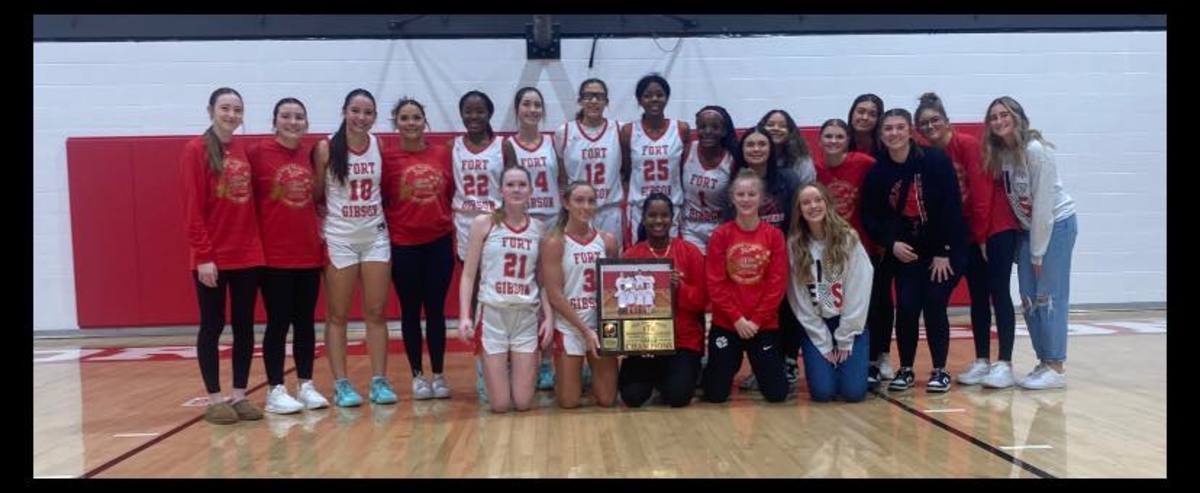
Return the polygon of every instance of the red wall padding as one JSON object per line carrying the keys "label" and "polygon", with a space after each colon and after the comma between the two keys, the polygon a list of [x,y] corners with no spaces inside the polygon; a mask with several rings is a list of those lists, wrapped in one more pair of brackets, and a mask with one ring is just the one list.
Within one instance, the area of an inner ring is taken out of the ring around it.
{"label": "red wall padding", "polygon": [[[178,159],[183,146],[192,136],[68,138],[67,142],[68,174],[78,321],[81,328],[193,325],[198,324],[199,316],[193,279],[189,270],[187,245],[183,229],[183,211],[178,174]],[[457,280],[461,269],[456,266],[452,285],[446,301],[447,317],[456,318],[458,311]],[[959,285],[952,297],[952,304],[962,305],[970,302],[964,285]],[[392,291],[386,312],[389,319],[399,318],[399,303]],[[982,134],[983,124],[958,124],[955,129],[974,135]],[[455,133],[429,133],[428,140],[436,146],[453,137]],[[805,138],[813,149],[817,149],[817,128],[803,128]],[[323,290],[317,306],[317,318],[323,321],[325,310]],[[260,323],[266,321],[260,297],[255,316]],[[386,143],[397,143],[398,134],[379,134]],[[360,319],[357,296],[351,318]],[[236,136],[240,140],[251,141],[268,136]],[[323,136],[313,134],[307,140],[314,141]]]}

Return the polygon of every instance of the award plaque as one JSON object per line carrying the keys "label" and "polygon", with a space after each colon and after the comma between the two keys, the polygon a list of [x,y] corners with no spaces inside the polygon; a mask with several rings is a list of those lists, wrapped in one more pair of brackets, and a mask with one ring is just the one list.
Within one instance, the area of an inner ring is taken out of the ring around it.
{"label": "award plaque", "polygon": [[599,311],[599,324],[600,354],[606,356],[652,354],[673,354],[675,350],[674,341],[674,294],[670,283],[673,266],[671,259],[597,259],[597,272],[601,285],[597,292]]}

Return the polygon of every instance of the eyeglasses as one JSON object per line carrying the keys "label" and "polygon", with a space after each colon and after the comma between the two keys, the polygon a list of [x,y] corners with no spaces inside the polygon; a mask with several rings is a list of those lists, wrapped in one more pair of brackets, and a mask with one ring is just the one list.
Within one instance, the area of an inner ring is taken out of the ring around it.
{"label": "eyeglasses", "polygon": [[935,125],[944,123],[945,119],[939,116],[935,116],[928,119],[918,122],[918,128],[930,128]]}
{"label": "eyeglasses", "polygon": [[607,99],[607,95],[605,93],[591,92],[581,93],[580,100],[583,101],[603,101]]}

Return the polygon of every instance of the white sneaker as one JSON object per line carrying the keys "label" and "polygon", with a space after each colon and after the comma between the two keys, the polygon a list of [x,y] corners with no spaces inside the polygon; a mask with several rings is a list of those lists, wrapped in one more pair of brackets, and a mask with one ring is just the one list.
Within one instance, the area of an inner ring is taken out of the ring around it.
{"label": "white sneaker", "polygon": [[450,398],[450,389],[444,378],[444,376],[435,374],[431,384],[433,396],[438,399]]}
{"label": "white sneaker", "polygon": [[298,401],[288,394],[286,386],[282,385],[276,385],[271,388],[268,394],[265,409],[267,412],[275,414],[290,414],[298,412],[304,409],[304,404]]}
{"label": "white sneaker", "polygon": [[305,408],[311,410],[324,408],[329,406],[329,402],[315,387],[315,386],[310,380],[301,384],[298,393],[299,400],[303,403]]}
{"label": "white sneaker", "polygon": [[890,353],[881,353],[880,355],[878,369],[879,367],[879,376],[880,380],[892,380],[895,376],[895,370],[890,363]]}
{"label": "white sneaker", "polygon": [[984,387],[998,389],[1007,388],[1013,386],[1015,382],[1010,362],[998,361],[990,365],[987,375],[982,378],[981,382]]}
{"label": "white sneaker", "polygon": [[1028,389],[1035,390],[1057,388],[1062,388],[1066,386],[1066,380],[1065,373],[1060,373],[1046,365],[1041,372],[1032,375],[1028,378],[1024,379],[1020,384],[1023,388]]}
{"label": "white sneaker", "polygon": [[434,393],[430,383],[420,376],[413,377],[412,388],[413,400],[426,400],[434,397]]}
{"label": "white sneaker", "polygon": [[1021,378],[1017,379],[1016,383],[1021,386],[1025,380],[1029,379],[1034,377],[1048,367],[1043,362],[1039,362],[1028,374]]}
{"label": "white sneaker", "polygon": [[968,368],[960,373],[957,378],[958,383],[966,385],[975,385],[981,383],[984,377],[988,375],[989,371],[989,365],[987,359],[975,359]]}

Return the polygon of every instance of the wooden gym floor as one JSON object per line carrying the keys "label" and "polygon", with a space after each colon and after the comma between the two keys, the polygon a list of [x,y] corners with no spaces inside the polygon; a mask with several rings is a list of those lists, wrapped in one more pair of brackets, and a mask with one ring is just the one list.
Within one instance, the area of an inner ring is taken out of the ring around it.
{"label": "wooden gym floor", "polygon": [[[388,375],[401,398],[397,405],[309,411],[223,427],[202,421],[204,393],[193,351],[194,336],[39,339],[34,341],[34,477],[169,477],[174,478],[373,477],[796,477],[909,478],[1166,477],[1166,311],[1073,311],[1066,389],[1039,391],[955,386],[947,395],[925,394],[923,382],[929,371],[928,347],[921,342],[917,358],[918,387],[905,392],[872,394],[860,404],[810,402],[804,384],[785,404],[767,404],[757,392],[735,391],[730,403],[715,406],[696,399],[684,410],[653,405],[639,409],[586,407],[567,411],[554,406],[552,392],[539,392],[534,411],[494,415],[476,401],[473,359],[454,344],[446,359],[446,374],[454,393],[448,400],[414,401],[398,331],[393,333]],[[954,316],[949,367],[954,375],[974,358],[966,315]],[[364,398],[370,370],[360,333],[351,332],[350,375]],[[1028,338],[1019,326],[1013,359],[1019,376],[1036,364]],[[250,378],[250,398],[261,407],[267,391],[261,358],[255,357]],[[332,383],[326,359],[318,357],[314,375],[319,389],[330,399]],[[221,357],[223,391],[229,391],[230,363],[227,349]],[[296,376],[289,356],[287,382],[294,394]]]}

